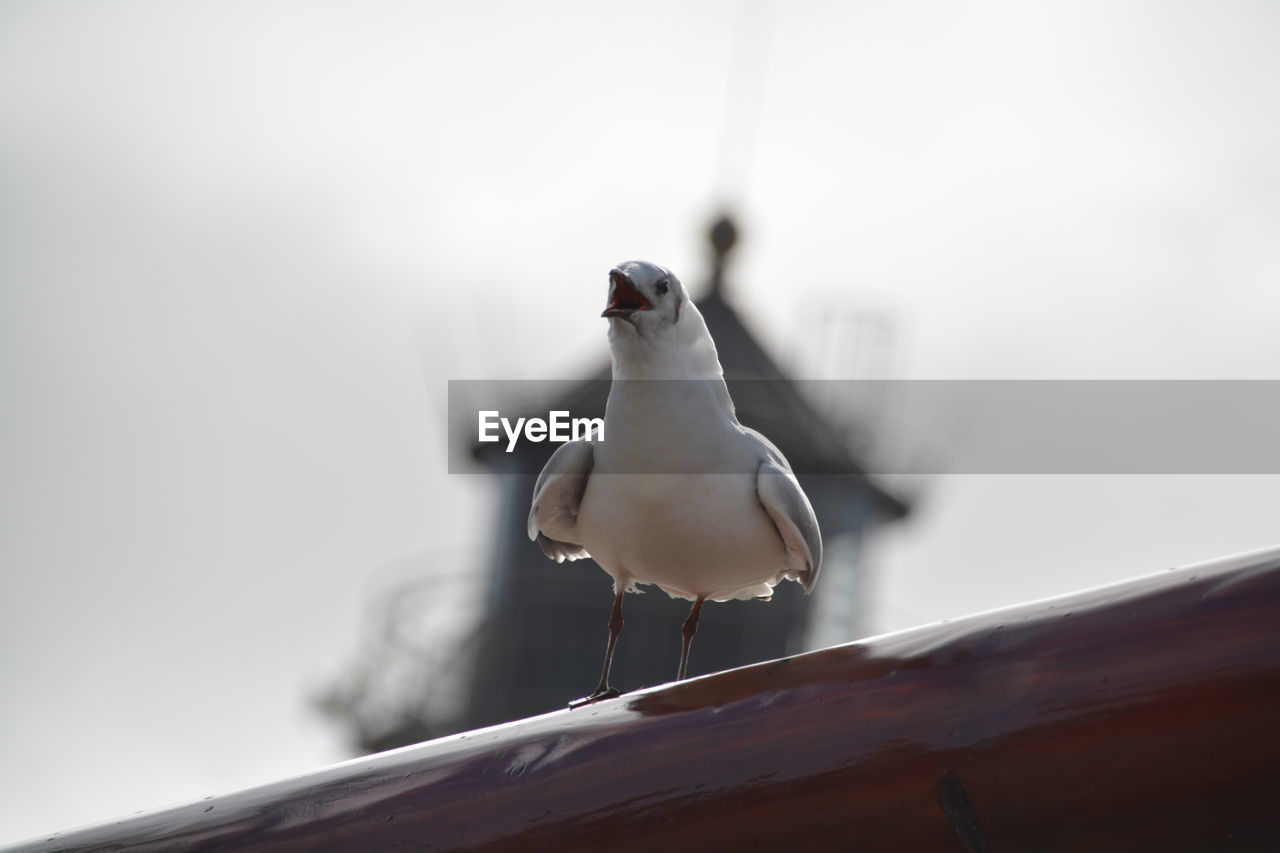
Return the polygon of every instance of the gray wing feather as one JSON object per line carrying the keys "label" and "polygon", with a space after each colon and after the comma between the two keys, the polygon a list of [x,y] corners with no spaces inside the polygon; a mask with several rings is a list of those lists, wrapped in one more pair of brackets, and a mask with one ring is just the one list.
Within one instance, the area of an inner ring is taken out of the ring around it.
{"label": "gray wing feather", "polygon": [[528,538],[537,542],[546,556],[558,562],[589,557],[577,534],[577,517],[582,498],[587,486],[594,462],[591,444],[584,441],[574,441],[563,444],[546,463],[535,485],[527,526]]}
{"label": "gray wing feather", "polygon": [[811,592],[819,576],[822,558],[822,540],[817,520],[809,501],[783,458],[780,464],[771,458],[761,463],[757,471],[757,495],[761,504],[777,528],[786,548],[788,569],[785,577],[801,582],[806,592]]}

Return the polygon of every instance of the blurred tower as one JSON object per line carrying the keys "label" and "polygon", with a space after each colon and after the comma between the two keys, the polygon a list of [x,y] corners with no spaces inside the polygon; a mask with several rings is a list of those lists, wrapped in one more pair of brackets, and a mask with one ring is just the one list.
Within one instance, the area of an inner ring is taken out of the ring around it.
{"label": "blurred tower", "polygon": [[[814,614],[824,597],[861,597],[865,588],[862,543],[871,529],[907,514],[907,503],[870,481],[854,454],[845,429],[815,409],[758,343],[728,300],[728,264],[738,236],[733,222],[725,216],[710,231],[713,260],[705,295],[697,302],[716,344],[740,421],[767,434],[791,461],[818,517],[829,551],[815,595],[806,599],[798,583],[779,584],[771,602],[727,602],[705,607],[689,674],[699,674],[799,652],[807,647]],[[494,452],[494,445],[478,445],[475,456],[503,478],[500,515],[489,528],[495,530],[483,624],[477,634],[467,709],[454,728],[471,728],[552,710],[589,691],[600,671],[611,601],[611,579],[591,561],[553,564],[527,536],[524,528],[535,479],[556,446],[525,442],[512,453]],[[614,682],[624,690],[664,682],[673,678],[687,605],[656,591],[626,598],[626,624],[614,661]],[[552,410],[567,410],[575,417],[603,417],[611,369],[607,365],[563,396],[522,414],[539,417]],[[829,625],[814,638],[824,642],[856,639],[861,626],[844,623],[864,610],[857,601],[827,601],[827,611],[843,615],[836,630]]]}

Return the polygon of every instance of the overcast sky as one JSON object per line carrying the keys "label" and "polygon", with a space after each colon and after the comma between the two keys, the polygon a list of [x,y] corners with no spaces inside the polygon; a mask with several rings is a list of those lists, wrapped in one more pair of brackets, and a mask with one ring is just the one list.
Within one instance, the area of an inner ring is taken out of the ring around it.
{"label": "overcast sky", "polygon": [[[899,378],[1280,378],[1280,8],[1270,1],[987,3],[556,3],[0,2],[0,727],[0,842],[272,780],[348,756],[342,734],[311,712],[306,701],[355,655],[366,599],[405,570],[440,573],[441,602],[474,588],[489,533],[494,484],[445,471],[445,380],[576,377],[606,356],[601,308],[611,265],[638,256],[668,265],[695,287],[705,273],[705,225],[724,203],[738,212],[743,233],[731,294],[747,321],[798,376],[855,376],[851,354],[811,331],[820,316],[847,330],[874,316],[886,330],[883,375]],[[912,520],[874,542],[876,627],[894,629],[1277,543],[1280,477],[935,477]]]}

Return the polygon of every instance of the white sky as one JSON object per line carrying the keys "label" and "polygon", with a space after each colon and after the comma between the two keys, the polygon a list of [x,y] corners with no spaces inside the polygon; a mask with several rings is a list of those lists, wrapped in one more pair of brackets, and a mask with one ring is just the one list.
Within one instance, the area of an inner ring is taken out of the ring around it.
{"label": "white sky", "polygon": [[[482,479],[444,473],[445,379],[574,377],[603,358],[605,271],[624,258],[651,257],[696,285],[704,273],[704,226],[724,198],[737,204],[745,236],[734,279],[737,304],[768,344],[805,377],[847,375],[844,362],[819,360],[805,325],[816,316],[874,311],[892,324],[892,376],[939,378],[1280,378],[1280,49],[1280,7],[1268,2],[791,3],[748,8],[737,95],[729,86],[737,3],[0,3],[0,771],[0,842],[249,785],[346,757],[340,733],[315,717],[305,701],[354,654],[364,599],[397,560],[459,574],[441,593],[465,586],[483,562],[492,491]],[[914,519],[875,543],[877,625],[893,629],[1276,543],[1280,477],[967,477],[938,478]]]}

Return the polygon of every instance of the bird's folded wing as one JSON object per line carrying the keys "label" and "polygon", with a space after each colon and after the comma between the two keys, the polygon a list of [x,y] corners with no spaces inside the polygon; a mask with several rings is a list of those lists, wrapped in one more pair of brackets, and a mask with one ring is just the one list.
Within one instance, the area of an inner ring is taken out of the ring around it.
{"label": "bird's folded wing", "polygon": [[538,542],[545,555],[558,562],[589,557],[582,545],[577,532],[577,518],[580,505],[594,462],[591,443],[583,441],[574,441],[563,444],[547,462],[536,483],[527,525],[529,538]]}
{"label": "bird's folded wing", "polygon": [[776,526],[786,548],[788,567],[786,577],[801,582],[806,592],[811,591],[819,575],[822,557],[822,542],[818,523],[809,501],[792,473],[784,467],[771,460],[764,460],[758,468],[756,486],[759,501]]}

